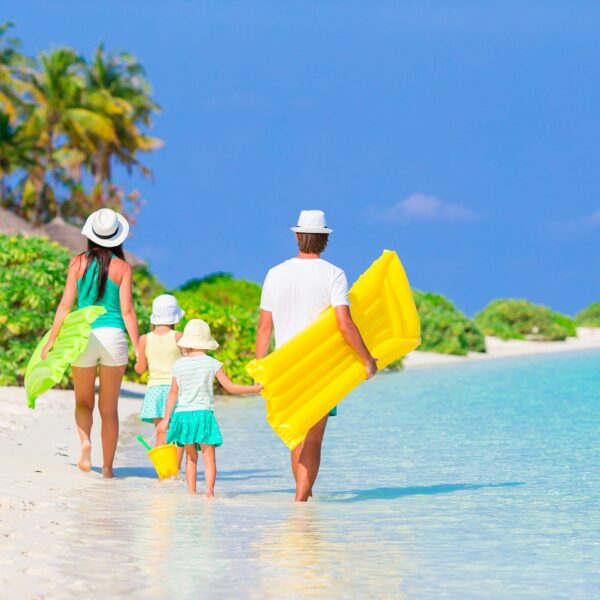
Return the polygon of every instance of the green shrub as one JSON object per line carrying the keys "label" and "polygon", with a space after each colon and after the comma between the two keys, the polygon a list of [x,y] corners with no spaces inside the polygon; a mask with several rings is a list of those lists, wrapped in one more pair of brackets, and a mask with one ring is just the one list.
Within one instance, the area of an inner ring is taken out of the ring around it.
{"label": "green shrub", "polygon": [[234,304],[228,305],[209,302],[204,299],[195,291],[174,291],[181,307],[186,311],[185,316],[178,328],[183,327],[190,319],[199,318],[205,320],[210,326],[213,337],[219,342],[220,346],[217,350],[211,353],[224,364],[225,369],[230,378],[239,383],[253,383],[245,370],[245,364],[254,357],[256,330],[258,318],[258,303],[252,311],[243,306]]}
{"label": "green shrub", "polygon": [[413,295],[421,322],[421,334],[422,340],[419,350],[446,354],[465,355],[470,351],[479,352],[485,352],[485,339],[480,329],[459,310],[455,307],[453,303],[440,294],[413,290]]}
{"label": "green shrub", "polygon": [[0,385],[21,385],[29,358],[40,339],[51,326],[55,310],[61,297],[66,276],[66,270],[71,257],[70,253],[59,245],[44,238],[0,235]]}
{"label": "green shrub", "polygon": [[234,279],[231,273],[214,273],[205,277],[190,280],[179,288],[179,292],[192,292],[195,298],[223,306],[238,306],[257,313],[260,304],[261,288],[257,283],[244,280]]}
{"label": "green shrub", "polygon": [[474,317],[475,322],[486,335],[492,335],[504,339],[563,340],[567,337],[576,335],[576,329],[575,322],[569,317],[554,311],[545,306],[535,304],[525,300],[503,299],[493,301]]}
{"label": "green shrub", "polygon": [[575,320],[577,325],[589,327],[600,327],[600,302],[596,302],[591,304],[586,308],[581,311],[576,315]]}

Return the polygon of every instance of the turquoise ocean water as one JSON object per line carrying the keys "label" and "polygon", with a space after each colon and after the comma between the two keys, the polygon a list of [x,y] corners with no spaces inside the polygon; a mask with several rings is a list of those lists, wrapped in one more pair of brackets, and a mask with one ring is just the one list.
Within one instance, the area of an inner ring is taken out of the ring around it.
{"label": "turquoise ocean water", "polygon": [[59,567],[67,573],[72,567],[74,553],[88,555],[90,592],[112,597],[186,598],[596,598],[600,596],[600,352],[589,352],[473,363],[380,376],[360,387],[341,404],[338,418],[330,419],[320,476],[313,503],[294,505],[287,450],[265,424],[262,400],[237,398],[222,402],[216,408],[225,443],[218,451],[217,501],[186,495],[183,482],[157,482],[141,447],[134,443],[121,447],[120,481],[101,482],[76,501],[76,520],[69,526],[74,540]]}

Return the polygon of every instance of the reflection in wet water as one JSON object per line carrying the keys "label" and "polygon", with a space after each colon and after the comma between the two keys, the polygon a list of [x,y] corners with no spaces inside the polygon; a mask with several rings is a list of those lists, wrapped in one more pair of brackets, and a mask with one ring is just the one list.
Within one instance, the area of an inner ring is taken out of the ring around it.
{"label": "reflection in wet water", "polygon": [[593,506],[600,491],[593,440],[600,418],[589,406],[600,390],[577,387],[578,376],[595,386],[597,378],[585,377],[597,360],[597,356],[510,362],[382,377],[364,386],[340,407],[340,416],[328,425],[323,470],[311,504],[294,505],[286,450],[266,426],[260,400],[233,399],[216,407],[226,443],[218,452],[219,475],[215,502],[186,494],[184,481],[156,482],[143,451],[135,442],[121,448],[119,481],[101,482],[71,502],[76,515],[65,535],[58,568],[69,578],[64,597],[149,598],[234,598],[238,599],[481,597],[482,588],[492,598],[583,596],[600,585],[594,565],[600,518]]}

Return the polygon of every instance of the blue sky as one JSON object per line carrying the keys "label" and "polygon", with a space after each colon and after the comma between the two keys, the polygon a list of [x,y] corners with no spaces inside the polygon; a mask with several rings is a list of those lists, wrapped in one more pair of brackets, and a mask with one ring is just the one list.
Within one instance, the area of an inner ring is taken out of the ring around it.
{"label": "blue sky", "polygon": [[132,181],[148,200],[128,247],[145,257],[168,286],[214,271],[228,271],[260,282],[268,267],[295,252],[290,230],[301,208],[323,208],[334,231],[326,258],[343,266],[352,281],[385,247],[398,251],[413,286],[446,294],[470,315],[495,297],[525,297],[571,314],[600,297],[600,68],[600,4],[589,2],[446,2],[330,2],[72,1],[34,2],[25,0],[5,6],[3,18],[13,20],[28,52],[65,44],[89,54],[99,42],[135,53],[145,65],[163,111],[152,133],[165,139],[167,145],[148,160],[155,173],[155,183]]}

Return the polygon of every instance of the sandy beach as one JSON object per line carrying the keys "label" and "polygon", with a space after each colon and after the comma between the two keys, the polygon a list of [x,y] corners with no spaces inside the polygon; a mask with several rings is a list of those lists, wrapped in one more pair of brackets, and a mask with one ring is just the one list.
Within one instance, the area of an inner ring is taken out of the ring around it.
{"label": "sandy beach", "polygon": [[411,353],[404,359],[403,364],[405,369],[423,368],[449,364],[458,364],[475,361],[500,359],[513,357],[600,349],[600,328],[589,328],[579,327],[577,331],[577,337],[568,338],[563,341],[555,341],[551,342],[519,340],[504,340],[491,336],[486,336],[486,353],[471,352],[466,356],[458,356],[429,352],[415,351]]}
{"label": "sandy beach", "polygon": [[[52,566],[61,556],[67,535],[71,541],[74,533],[70,527],[75,507],[84,497],[95,503],[114,482],[103,480],[98,468],[101,464],[99,417],[96,413],[93,434],[93,472],[86,474],[79,472],[75,465],[78,455],[78,441],[73,418],[73,395],[71,391],[53,390],[39,398],[37,410],[27,409],[24,388],[0,388],[0,408],[4,416],[0,424],[0,451],[3,457],[3,467],[0,473],[1,488],[0,497],[0,585],[15,598],[50,598],[69,597],[89,590],[83,571],[80,579],[66,578]],[[415,352],[404,360],[407,370],[453,364],[458,365],[474,361],[538,354],[568,352],[580,350],[600,349],[600,335],[595,331],[581,331],[579,337],[562,342],[501,341],[494,338],[487,338],[488,352],[461,357]],[[121,421],[120,448],[135,443],[133,434],[144,386],[125,384],[120,401],[120,417]],[[120,473],[119,452],[117,452],[116,473]]]}

